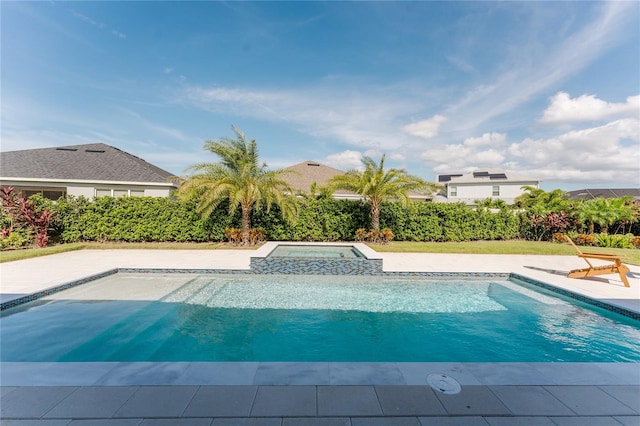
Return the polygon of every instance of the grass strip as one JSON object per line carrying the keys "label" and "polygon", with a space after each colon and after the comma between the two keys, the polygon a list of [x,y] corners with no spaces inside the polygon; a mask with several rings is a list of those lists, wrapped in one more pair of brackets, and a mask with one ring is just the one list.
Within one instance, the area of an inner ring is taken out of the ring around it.
{"label": "grass strip", "polygon": [[[443,242],[417,242],[399,241],[384,245],[368,244],[373,250],[380,252],[421,253],[436,253],[528,255],[576,255],[575,251],[570,245],[556,243],[518,240],[502,241]],[[35,248],[16,250],[9,250],[0,252],[0,263],[25,259],[83,249],[134,249],[183,250],[247,249],[256,249],[256,247],[239,247],[220,242],[198,243],[179,243],[173,242],[151,243],[126,243],[122,242],[102,243],[81,243],[61,244],[43,248]],[[584,247],[583,252],[599,252],[620,255],[625,263],[640,266],[640,250],[634,249],[626,249],[591,247]]]}

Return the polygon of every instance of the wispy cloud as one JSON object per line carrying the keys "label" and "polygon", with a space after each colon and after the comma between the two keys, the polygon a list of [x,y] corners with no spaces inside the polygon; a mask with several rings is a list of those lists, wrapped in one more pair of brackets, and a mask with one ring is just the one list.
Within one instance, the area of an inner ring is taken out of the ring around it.
{"label": "wispy cloud", "polygon": [[127,37],[126,34],[123,33],[116,30],[111,30],[111,34],[112,34],[119,38],[124,39]]}
{"label": "wispy cloud", "polygon": [[102,30],[106,28],[106,24],[98,22],[85,15],[78,12],[72,9],[69,11],[73,14],[72,15],[79,19],[92,25]]}
{"label": "wispy cloud", "polygon": [[189,141],[194,140],[183,133],[183,132],[177,129],[162,125],[161,125],[143,117],[138,113],[129,109],[120,107],[116,108],[130,117],[134,118],[137,122],[146,128],[163,135],[180,141]]}
{"label": "wispy cloud", "polygon": [[109,29],[108,25],[104,23],[95,20],[88,16],[77,11],[73,9],[70,9],[71,14],[78,19],[91,25],[101,30],[109,30],[111,34],[119,38],[124,39],[127,37],[126,34],[114,29]]}
{"label": "wispy cloud", "polygon": [[636,9],[634,2],[604,2],[596,18],[556,44],[542,50],[520,46],[519,51],[526,51],[528,55],[518,55],[506,60],[511,63],[508,70],[491,81],[470,90],[466,96],[440,113],[456,123],[462,123],[468,129],[479,128],[485,123],[508,112],[529,101],[535,96],[561,82],[590,64],[624,36],[631,23]]}
{"label": "wispy cloud", "polygon": [[316,137],[335,139],[353,146],[368,149],[396,149],[400,142],[408,143],[399,135],[398,130],[402,125],[403,118],[420,107],[419,100],[396,93],[390,95],[386,89],[374,88],[367,90],[345,92],[343,88],[324,87],[306,88],[298,90],[255,90],[240,88],[225,88],[221,87],[207,88],[206,87],[188,87],[179,102],[184,102],[212,112],[233,114],[293,125],[300,131]]}

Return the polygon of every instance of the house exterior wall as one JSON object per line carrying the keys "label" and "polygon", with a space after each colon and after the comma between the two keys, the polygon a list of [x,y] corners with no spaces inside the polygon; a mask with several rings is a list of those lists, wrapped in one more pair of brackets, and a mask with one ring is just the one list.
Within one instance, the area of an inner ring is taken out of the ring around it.
{"label": "house exterior wall", "polygon": [[54,189],[63,190],[69,195],[77,197],[82,196],[89,199],[93,199],[97,194],[97,190],[106,190],[110,191],[112,195],[123,194],[135,196],[142,195],[152,197],[168,197],[171,191],[175,186],[168,184],[147,184],[131,182],[116,183],[112,182],[70,182],[49,180],[51,181],[11,179],[3,179],[0,183],[2,187],[12,186],[19,190],[27,189],[32,191],[37,189],[44,190],[48,188]]}
{"label": "house exterior wall", "polygon": [[[483,200],[487,198],[504,200],[508,204],[513,204],[515,199],[524,193],[521,186],[529,186],[538,187],[538,181],[521,182],[491,181],[480,183],[461,183],[451,182],[447,184],[447,202],[455,203],[456,202],[463,202],[469,205],[473,205],[476,200]],[[494,195],[494,187],[498,188],[499,195]]]}

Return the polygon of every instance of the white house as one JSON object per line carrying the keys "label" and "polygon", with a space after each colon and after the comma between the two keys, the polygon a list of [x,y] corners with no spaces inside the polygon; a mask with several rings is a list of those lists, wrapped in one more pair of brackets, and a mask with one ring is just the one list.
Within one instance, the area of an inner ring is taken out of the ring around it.
{"label": "white house", "polygon": [[509,172],[490,170],[478,170],[474,172],[466,174],[450,174],[438,176],[438,183],[444,186],[444,191],[442,196],[435,198],[434,201],[454,203],[457,202],[463,202],[468,205],[472,205],[478,200],[483,200],[489,198],[502,200],[510,205],[514,203],[514,199],[526,192],[521,188],[524,186],[539,187],[539,180]]}
{"label": "white house", "polygon": [[4,187],[13,186],[20,194],[28,196],[37,193],[54,200],[64,195],[83,196],[89,198],[104,196],[142,196],[165,197],[178,186],[168,180],[172,174],[135,156],[103,143],[60,147],[0,152],[0,185]]}

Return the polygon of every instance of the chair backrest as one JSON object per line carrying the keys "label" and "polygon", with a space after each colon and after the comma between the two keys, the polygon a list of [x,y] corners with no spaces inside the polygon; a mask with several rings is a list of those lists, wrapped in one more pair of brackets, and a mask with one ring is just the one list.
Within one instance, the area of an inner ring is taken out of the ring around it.
{"label": "chair backrest", "polygon": [[579,255],[583,255],[583,253],[575,243],[566,235],[564,235],[565,239],[572,245]]}

